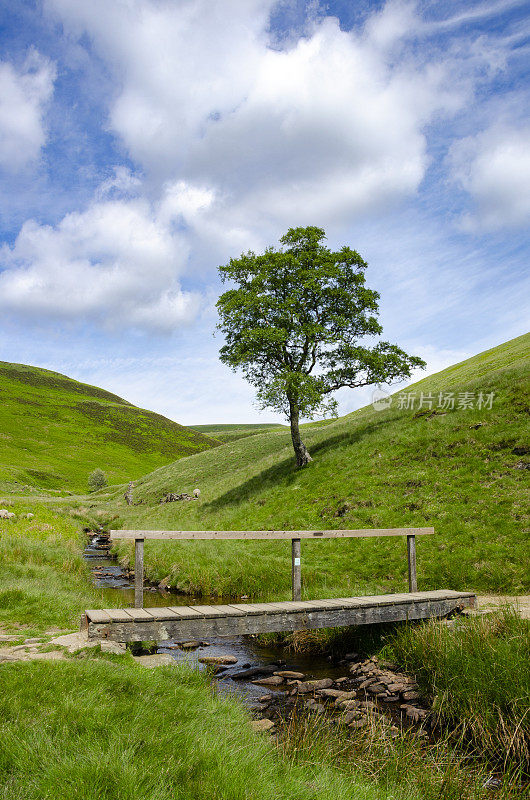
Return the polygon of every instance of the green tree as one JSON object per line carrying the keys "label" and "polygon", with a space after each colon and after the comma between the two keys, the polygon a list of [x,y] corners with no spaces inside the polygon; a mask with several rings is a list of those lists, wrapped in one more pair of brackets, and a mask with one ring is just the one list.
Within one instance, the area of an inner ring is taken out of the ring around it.
{"label": "green tree", "polygon": [[372,384],[387,383],[410,376],[412,368],[426,366],[421,358],[408,355],[396,345],[381,341],[371,346],[359,343],[359,339],[380,335],[383,329],[376,318],[379,294],[366,287],[364,272],[367,265],[358,253],[346,246],[334,253],[324,246],[325,230],[312,227],[290,229],[280,240],[281,249],[267,248],[261,256],[249,252],[219,268],[223,282],[229,281],[237,285],[221,295],[217,304],[220,320],[218,327],[224,334],[226,343],[220,350],[220,359],[234,370],[240,369],[248,381],[256,387],[259,406],[282,412],[290,422],[292,440],[297,466],[304,466],[312,459],[301,438],[299,424],[300,418],[336,412],[336,402],[330,395],[341,387],[355,388]]}
{"label": "green tree", "polygon": [[107,479],[105,473],[99,468],[97,468],[91,472],[88,478],[88,482],[89,490],[92,492],[96,491],[105,487],[108,485]]}

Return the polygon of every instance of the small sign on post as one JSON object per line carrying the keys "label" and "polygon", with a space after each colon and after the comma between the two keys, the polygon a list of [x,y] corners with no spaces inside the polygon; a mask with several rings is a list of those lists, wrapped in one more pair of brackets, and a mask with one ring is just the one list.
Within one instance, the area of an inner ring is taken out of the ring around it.
{"label": "small sign on post", "polygon": [[135,608],[143,608],[143,584],[144,562],[144,538],[135,538],[135,581],[134,585],[135,589]]}

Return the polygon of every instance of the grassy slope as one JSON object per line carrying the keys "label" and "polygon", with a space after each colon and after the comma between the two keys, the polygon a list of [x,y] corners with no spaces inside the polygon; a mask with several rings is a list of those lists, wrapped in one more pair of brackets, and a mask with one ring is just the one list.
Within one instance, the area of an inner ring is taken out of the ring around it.
{"label": "grassy slope", "polygon": [[192,426],[194,430],[206,435],[214,438],[224,443],[235,441],[241,438],[252,436],[270,431],[272,429],[280,429],[284,427],[275,423],[265,424],[260,423],[246,424],[212,424]]}
{"label": "grassy slope", "polygon": [[0,362],[0,480],[51,489],[86,490],[88,474],[96,467],[104,469],[110,483],[119,483],[136,478],[148,471],[183,456],[215,446],[217,442],[199,433],[188,429],[160,415],[139,408],[104,390],[74,381],[63,375],[39,368]]}
{"label": "grassy slope", "polygon": [[[524,492],[529,480],[524,452],[528,410],[528,371],[530,338],[527,334],[417,383],[414,391],[495,391],[493,410],[456,410],[429,418],[395,407],[378,413],[369,406],[329,424],[307,426],[305,438],[315,460],[302,472],[293,467],[289,432],[280,430],[243,439],[166,466],[141,479],[135,492],[136,507],[127,508],[109,493],[110,507],[117,508],[125,528],[180,529],[303,529],[416,526],[434,525],[438,535],[418,541],[419,588],[449,588],[516,593],[528,591]],[[155,579],[170,575],[174,585],[194,593],[247,594],[255,598],[288,598],[290,589],[290,555],[288,543],[164,543],[150,543],[146,550],[146,568]],[[303,544],[303,589],[307,598],[404,589],[406,572],[405,548],[400,538],[371,541],[317,541]],[[202,490],[199,503],[158,504],[167,490],[189,491],[196,485]]]}

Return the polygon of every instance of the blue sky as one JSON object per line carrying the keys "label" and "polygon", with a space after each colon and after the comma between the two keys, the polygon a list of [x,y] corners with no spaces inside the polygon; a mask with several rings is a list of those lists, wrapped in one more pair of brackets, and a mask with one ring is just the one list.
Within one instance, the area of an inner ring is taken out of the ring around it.
{"label": "blue sky", "polygon": [[[300,0],[49,0],[34,2],[13,1],[0,7],[0,239],[0,359],[47,367],[103,387],[185,424],[272,420],[274,415],[255,411],[252,388],[218,362],[215,302],[221,290],[216,267],[249,248],[257,251],[273,243],[291,226],[317,225],[326,229],[330,246],[351,245],[368,261],[367,283],[380,291],[383,337],[426,359],[430,373],[528,330],[530,160],[528,3],[507,0],[483,2],[304,2]],[[341,414],[368,401],[368,390],[339,392]]]}

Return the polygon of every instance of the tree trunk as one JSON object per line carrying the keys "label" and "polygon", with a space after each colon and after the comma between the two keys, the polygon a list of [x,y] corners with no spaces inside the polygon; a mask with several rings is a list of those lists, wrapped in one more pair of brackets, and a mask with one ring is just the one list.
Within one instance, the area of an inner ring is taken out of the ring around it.
{"label": "tree trunk", "polygon": [[299,411],[296,402],[289,400],[290,408],[290,424],[292,441],[296,459],[297,467],[303,467],[313,460],[312,459],[304,443],[302,442],[299,429]]}

